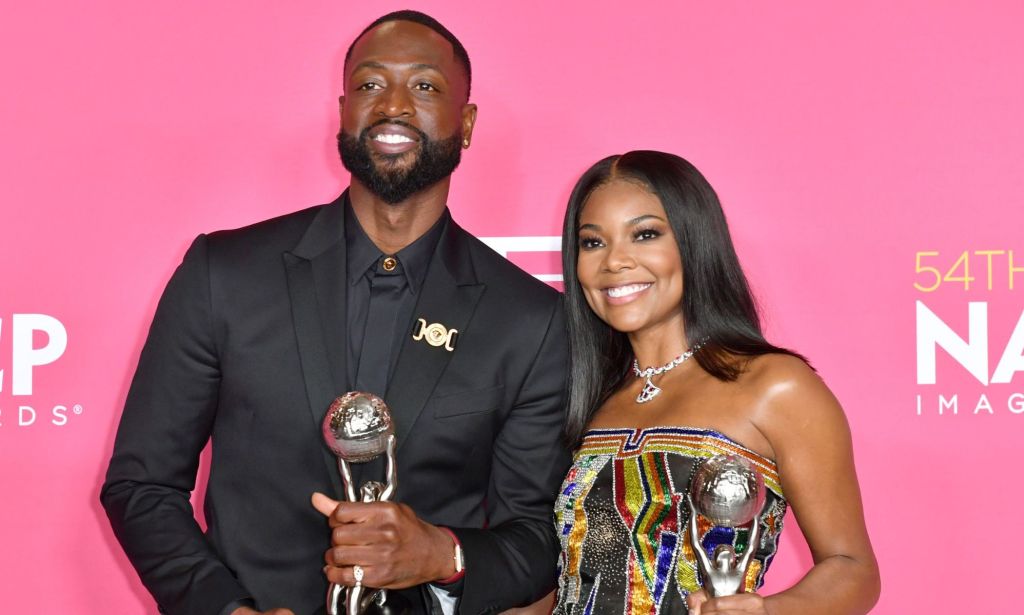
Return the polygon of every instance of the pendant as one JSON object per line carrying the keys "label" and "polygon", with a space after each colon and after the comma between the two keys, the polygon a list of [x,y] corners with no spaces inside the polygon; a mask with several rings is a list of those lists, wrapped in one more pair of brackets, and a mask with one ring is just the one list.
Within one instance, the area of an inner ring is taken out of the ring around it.
{"label": "pendant", "polygon": [[661,393],[662,389],[653,384],[649,376],[647,378],[644,387],[636,399],[636,403],[645,403],[651,401]]}

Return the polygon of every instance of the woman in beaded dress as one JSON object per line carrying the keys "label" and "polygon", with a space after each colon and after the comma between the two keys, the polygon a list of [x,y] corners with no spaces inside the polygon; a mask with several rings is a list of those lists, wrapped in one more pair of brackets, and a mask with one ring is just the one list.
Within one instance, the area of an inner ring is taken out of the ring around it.
{"label": "woman in beaded dress", "polygon": [[[680,157],[659,152],[637,151],[603,159],[582,175],[570,199],[563,232],[563,259],[572,359],[567,435],[578,451],[555,506],[555,525],[562,544],[555,614],[580,615],[659,613],[866,613],[878,598],[878,570],[865,527],[848,426],[837,400],[799,354],[769,344],[762,335],[756,308],[736,256],[717,196],[702,174]],[[745,593],[712,599],[701,589],[695,554],[688,538],[689,509],[685,499],[693,472],[700,462],[719,453],[739,454],[763,474],[768,493],[753,546],[748,529],[713,527],[699,515],[698,535],[708,554],[724,543],[739,553],[755,548],[744,582]],[[755,594],[774,555],[786,508],[791,506],[810,547],[815,566],[793,587],[768,597]]]}

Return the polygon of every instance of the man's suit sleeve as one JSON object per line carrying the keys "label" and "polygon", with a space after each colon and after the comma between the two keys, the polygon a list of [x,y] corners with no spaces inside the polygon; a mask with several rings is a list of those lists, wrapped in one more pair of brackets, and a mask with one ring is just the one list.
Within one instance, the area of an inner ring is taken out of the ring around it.
{"label": "man's suit sleeve", "polygon": [[195,240],[172,277],[160,301],[127,398],[101,497],[115,534],[143,582],[164,611],[173,615],[217,615],[225,605],[250,595],[213,551],[195,520],[189,497],[195,485],[199,456],[210,435],[217,406],[220,374],[212,314],[206,237],[202,235]]}
{"label": "man's suit sleeve", "polygon": [[557,302],[549,319],[546,333],[517,396],[514,408],[494,443],[491,487],[486,500],[490,529],[453,528],[462,545],[466,565],[459,608],[461,615],[474,615],[529,604],[546,594],[554,585],[559,544],[554,531],[552,511],[553,501],[570,462],[568,452],[562,443],[568,360],[566,328],[561,302]]}

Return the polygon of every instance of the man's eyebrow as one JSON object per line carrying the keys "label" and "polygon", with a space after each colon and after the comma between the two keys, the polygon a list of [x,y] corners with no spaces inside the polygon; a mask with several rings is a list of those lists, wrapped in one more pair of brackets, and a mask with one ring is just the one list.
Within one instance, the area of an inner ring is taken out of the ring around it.
{"label": "man's eyebrow", "polygon": [[353,67],[353,72],[360,69],[367,68],[374,68],[381,69],[385,68],[385,65],[379,62],[371,61],[364,61]]}
{"label": "man's eyebrow", "polygon": [[[440,68],[436,65],[427,63],[410,63],[408,64],[399,64],[395,66],[405,66],[419,70],[433,70],[439,72],[441,72]],[[388,66],[380,62],[368,60],[360,63],[353,68],[353,71],[365,68],[384,69],[388,68]]]}

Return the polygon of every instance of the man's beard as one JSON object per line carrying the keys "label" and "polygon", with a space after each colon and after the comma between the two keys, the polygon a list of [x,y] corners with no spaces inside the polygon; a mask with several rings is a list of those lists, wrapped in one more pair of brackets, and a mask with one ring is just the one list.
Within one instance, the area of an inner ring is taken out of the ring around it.
{"label": "man's beard", "polygon": [[[461,132],[440,140],[433,140],[420,130],[402,121],[384,119],[362,130],[358,139],[342,131],[338,134],[338,149],[344,167],[373,193],[389,204],[395,204],[449,176],[457,167],[461,159]],[[369,146],[369,130],[381,124],[397,124],[415,131],[419,137],[420,151],[412,165],[404,168],[398,166],[399,159],[407,154],[378,154],[376,164]]]}

